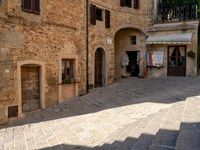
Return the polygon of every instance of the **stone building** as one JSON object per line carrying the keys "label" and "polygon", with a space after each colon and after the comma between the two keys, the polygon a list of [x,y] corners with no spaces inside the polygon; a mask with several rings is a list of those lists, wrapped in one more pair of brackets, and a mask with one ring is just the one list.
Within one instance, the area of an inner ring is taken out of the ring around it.
{"label": "stone building", "polygon": [[[197,58],[198,36],[199,21],[197,18],[197,5],[189,5],[173,8],[162,8],[162,1],[154,0],[154,6],[151,8],[153,13],[150,17],[153,23],[147,29],[148,37],[146,41],[147,47],[147,54],[154,54],[154,61],[157,59],[157,64],[152,64],[151,59],[147,60],[148,64],[148,76],[155,76],[153,77],[162,76],[197,76]],[[162,54],[162,58],[160,57]],[[156,56],[159,58],[155,58]]]}
{"label": "stone building", "polygon": [[[90,87],[96,87],[108,85],[112,83],[120,78],[126,73],[127,69],[127,65],[132,63],[137,66],[139,66],[137,75],[143,70],[144,66],[146,47],[145,41],[146,35],[147,15],[147,5],[146,0],[129,0],[131,1],[119,0],[115,1],[111,0],[105,0],[107,1],[99,0],[90,0],[91,10],[89,30],[89,48],[90,52],[89,75]],[[134,59],[127,62],[124,66],[122,61],[124,55]],[[130,68],[127,73],[131,74]],[[97,12],[93,15],[93,11]]]}
{"label": "stone building", "polygon": [[[23,116],[28,112],[53,105],[64,101],[70,98],[85,94],[89,88],[101,87],[111,84],[122,77],[131,76],[146,76],[148,70],[148,76],[166,76],[172,74],[168,74],[168,59],[172,57],[167,57],[169,47],[175,48],[170,51],[173,51],[178,45],[192,51],[197,54],[197,45],[198,21],[179,21],[175,23],[169,22],[160,24],[158,16],[158,0],[89,0],[88,5],[88,21],[87,23],[86,1],[78,0],[61,0],[57,1],[37,0],[1,0],[0,7],[0,110],[0,123],[5,123],[9,118],[17,116]],[[194,59],[188,58],[185,51],[185,56],[188,60],[185,66],[186,75],[196,75],[197,61],[196,56]],[[147,55],[158,51],[159,56],[164,59],[162,64],[150,64]],[[172,41],[170,37],[180,37],[186,34],[186,40],[180,41]],[[183,56],[177,52],[177,59]],[[165,37],[161,42],[159,37]],[[166,39],[170,41],[162,41]],[[180,70],[178,67],[174,69]]]}
{"label": "stone building", "polygon": [[42,108],[43,109],[49,106],[61,102],[66,99],[79,95],[79,93],[85,90],[85,18],[85,3],[78,0],[70,0],[70,3],[65,0],[54,1],[44,0],[2,0],[0,6],[0,123],[6,122],[8,118],[22,115],[26,112],[28,112]]}

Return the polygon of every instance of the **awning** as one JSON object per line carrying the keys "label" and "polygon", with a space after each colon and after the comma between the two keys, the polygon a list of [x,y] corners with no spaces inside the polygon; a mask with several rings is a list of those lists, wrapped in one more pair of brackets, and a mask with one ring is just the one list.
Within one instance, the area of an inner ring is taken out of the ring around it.
{"label": "awning", "polygon": [[178,45],[182,44],[186,45],[191,43],[192,39],[192,33],[187,33],[183,34],[177,34],[163,35],[159,35],[149,36],[147,39],[146,44],[169,44]]}

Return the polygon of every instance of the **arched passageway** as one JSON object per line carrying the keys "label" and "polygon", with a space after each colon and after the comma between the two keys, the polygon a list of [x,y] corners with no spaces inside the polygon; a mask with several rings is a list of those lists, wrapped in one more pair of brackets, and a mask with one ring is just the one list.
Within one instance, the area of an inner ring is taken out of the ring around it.
{"label": "arched passageway", "polygon": [[138,76],[143,73],[143,68],[144,68],[146,48],[145,39],[145,35],[141,30],[133,28],[125,28],[121,29],[116,33],[114,41],[115,51],[114,50],[115,58],[115,80],[117,80],[122,77],[125,76]]}

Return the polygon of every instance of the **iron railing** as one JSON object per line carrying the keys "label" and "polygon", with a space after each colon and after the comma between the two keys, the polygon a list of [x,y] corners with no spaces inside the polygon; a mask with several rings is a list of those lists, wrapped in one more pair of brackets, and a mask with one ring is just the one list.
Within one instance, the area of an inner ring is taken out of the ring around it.
{"label": "iron railing", "polygon": [[198,12],[197,14],[198,6],[196,5],[189,5],[185,6],[173,8],[169,8],[160,6],[158,6],[158,10],[156,18],[155,22],[156,21],[158,23],[171,22],[175,22],[186,21],[197,20],[198,18]]}

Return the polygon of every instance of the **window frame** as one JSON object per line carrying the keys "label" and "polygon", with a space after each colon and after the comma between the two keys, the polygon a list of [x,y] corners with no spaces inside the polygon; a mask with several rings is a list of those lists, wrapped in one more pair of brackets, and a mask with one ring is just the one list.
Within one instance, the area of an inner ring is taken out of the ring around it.
{"label": "window frame", "polygon": [[[63,81],[70,79],[68,80],[72,79],[75,79],[75,59],[71,58],[73,59],[67,58],[63,58],[61,61],[61,74],[62,72],[61,79],[63,84],[65,82]],[[67,62],[69,62],[69,67],[67,67]],[[63,65],[64,63],[64,67]]]}
{"label": "window frame", "polygon": [[[104,18],[103,16],[104,12],[103,14],[104,10],[98,7],[96,7],[96,20],[99,21],[103,21],[103,17]],[[97,14],[100,13],[99,15]]]}
{"label": "window frame", "polygon": [[126,0],[120,0],[120,6],[123,7],[130,8],[139,9],[140,1],[138,0],[130,0],[131,4],[131,6],[129,6],[126,2]]}
{"label": "window frame", "polygon": [[[136,45],[137,45],[137,36],[135,35],[131,35],[130,38],[130,45],[133,45],[131,46]],[[134,38],[136,39],[133,39]],[[136,42],[133,42],[134,41]]]}
{"label": "window frame", "polygon": [[25,8],[24,3],[25,0],[21,0],[21,10],[24,12],[31,13],[36,15],[40,15],[41,9],[41,5],[40,7],[41,0],[38,0],[39,2],[39,7],[38,5],[39,9],[38,11],[36,5],[35,7],[35,2],[36,0],[30,0],[31,6],[31,8],[29,9]]}
{"label": "window frame", "polygon": [[135,1],[131,0],[130,1],[131,4],[129,5],[126,0],[124,0],[124,7],[133,8],[134,4],[134,2]]}

